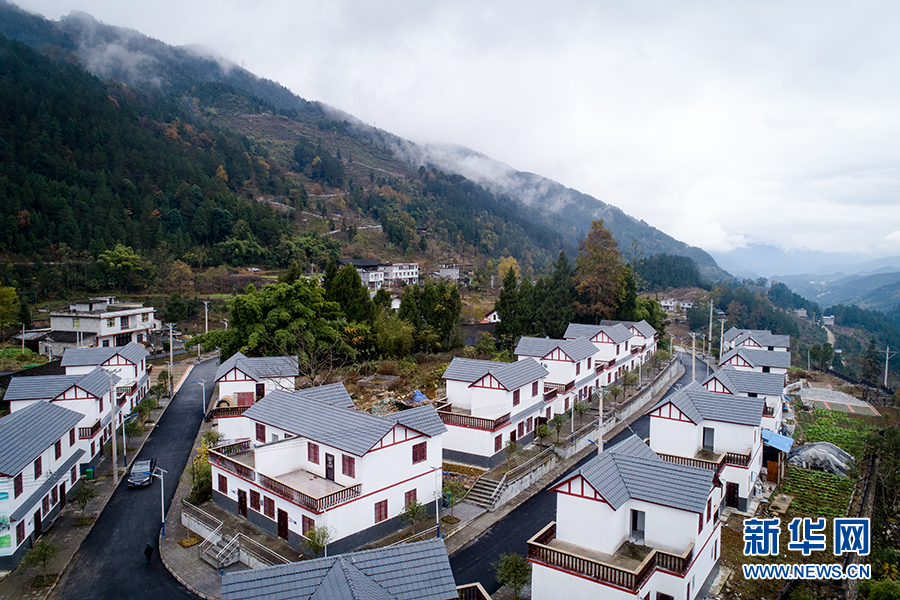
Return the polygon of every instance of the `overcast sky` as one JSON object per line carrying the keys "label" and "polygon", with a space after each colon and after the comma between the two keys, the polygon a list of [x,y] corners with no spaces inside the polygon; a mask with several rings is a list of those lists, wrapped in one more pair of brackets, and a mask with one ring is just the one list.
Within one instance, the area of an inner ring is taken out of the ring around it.
{"label": "overcast sky", "polygon": [[276,80],[306,99],[323,101],[411,141],[461,144],[522,170],[538,173],[606,201],[682,240],[710,251],[724,251],[753,241],[787,248],[900,255],[900,4],[893,2],[634,2],[529,2],[282,0],[199,2],[194,0],[127,2],[104,0],[20,0],[19,6],[53,19],[80,9],[108,24],[129,27],[173,45],[202,44],[259,75]]}

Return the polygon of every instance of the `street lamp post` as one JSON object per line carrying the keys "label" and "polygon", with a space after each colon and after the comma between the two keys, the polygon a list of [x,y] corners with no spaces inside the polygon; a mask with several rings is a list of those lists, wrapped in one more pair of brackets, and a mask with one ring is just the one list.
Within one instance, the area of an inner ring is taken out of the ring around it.
{"label": "street lamp post", "polygon": [[169,356],[170,354],[169,373],[169,400],[171,401],[174,395],[173,384],[173,327],[174,323],[168,323],[170,342],[169,347],[170,345]]}
{"label": "street lamp post", "polygon": [[723,318],[720,318],[721,328],[720,339],[719,358],[719,362],[721,362],[723,353],[724,337],[724,325],[727,319]]}
{"label": "street lamp post", "polygon": [[692,341],[692,381],[696,381],[696,358],[695,345],[696,333],[692,332],[690,334]]}
{"label": "street lamp post", "polygon": [[201,302],[203,302],[205,309],[205,333],[208,333],[208,308],[210,301],[206,300],[205,300]]}
{"label": "street lamp post", "polygon": [[165,538],[165,519],[164,496],[164,474],[168,472],[158,466],[153,472],[143,472],[146,474],[160,479],[161,483],[160,487],[161,491],[161,536]]}
{"label": "street lamp post", "polygon": [[206,383],[204,379],[200,379],[198,380],[192,380],[193,383],[198,384],[202,386],[201,408],[205,415],[206,408],[205,387],[205,383]]}
{"label": "street lamp post", "polygon": [[117,403],[115,393],[114,380],[115,374],[109,370],[110,390],[110,411],[112,430],[111,441],[112,453],[113,475],[114,487],[118,487],[118,473],[116,436],[117,424],[115,421],[117,416],[116,413]]}

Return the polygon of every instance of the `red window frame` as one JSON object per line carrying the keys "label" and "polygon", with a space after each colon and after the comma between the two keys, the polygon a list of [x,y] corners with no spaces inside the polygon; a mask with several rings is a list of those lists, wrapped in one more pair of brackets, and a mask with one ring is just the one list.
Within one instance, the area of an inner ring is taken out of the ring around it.
{"label": "red window frame", "polygon": [[494,448],[495,452],[499,452],[502,448],[502,434],[495,437],[495,441]]}
{"label": "red window frame", "polygon": [[518,429],[517,436],[519,438],[523,437],[525,430],[525,423],[521,421],[518,425]]}
{"label": "red window frame", "polygon": [[268,517],[274,519],[275,517],[275,503],[273,499],[265,496],[264,495],[263,500],[264,514]]}
{"label": "red window frame", "polygon": [[353,478],[355,478],[355,457],[349,456],[344,454],[342,457],[342,471],[343,475]]}
{"label": "red window frame", "polygon": [[306,536],[309,531],[315,527],[315,521],[306,515],[302,515],[301,523],[302,531],[302,535]]}
{"label": "red window frame", "polygon": [[526,422],[526,431],[531,432],[533,428],[533,417],[528,417],[527,421]]}
{"label": "red window frame", "polygon": [[520,402],[520,390],[515,390],[513,393],[513,406],[518,406]]}
{"label": "red window frame", "polygon": [[69,435],[69,446],[71,447],[75,445],[76,441],[76,432],[75,428],[74,428],[70,430]]}
{"label": "red window frame", "polygon": [[707,506],[707,512],[706,517],[707,523],[711,518],[711,499],[708,499]]}
{"label": "red window frame", "polygon": [[78,467],[74,466],[71,469],[71,474],[70,472],[72,485],[74,485],[77,479],[77,468]]}
{"label": "red window frame", "polygon": [[14,498],[18,498],[23,492],[23,476],[21,472],[15,476],[13,480],[14,484]]}
{"label": "red window frame", "polygon": [[62,454],[62,441],[61,439],[56,441],[54,445],[55,459],[58,460],[61,458]]}
{"label": "red window frame", "polygon": [[17,545],[20,545],[25,539],[25,520],[19,522],[16,526],[16,537]]}
{"label": "red window frame", "polygon": [[427,459],[427,442],[422,442],[417,444],[413,445],[412,450],[412,459],[413,465],[424,461]]}
{"label": "red window frame", "polygon": [[538,382],[536,381],[532,383],[532,397],[534,397],[538,395]]}
{"label": "red window frame", "polygon": [[701,533],[703,529],[704,520],[703,519],[703,514],[701,513],[699,514],[698,515],[698,533]]}
{"label": "red window frame", "polygon": [[50,510],[50,496],[48,495],[43,498],[42,503],[42,518],[44,518],[49,514]]}
{"label": "red window frame", "polygon": [[406,509],[417,501],[417,489],[413,489],[408,491],[404,495],[404,505]]}
{"label": "red window frame", "polygon": [[386,520],[388,512],[387,509],[387,500],[383,500],[375,503],[374,508],[375,523],[377,523]]}
{"label": "red window frame", "polygon": [[34,477],[35,481],[41,477],[42,473],[42,457],[39,456],[34,462]]}
{"label": "red window frame", "polygon": [[260,503],[260,493],[254,490],[250,490],[249,492],[250,508],[258,512],[262,511],[261,510]]}
{"label": "red window frame", "polygon": [[218,491],[223,494],[227,495],[228,491],[227,484],[227,477],[221,474],[218,474],[217,487]]}
{"label": "red window frame", "polygon": [[55,506],[59,500],[58,489],[55,485],[51,490],[51,498],[50,505]]}
{"label": "red window frame", "polygon": [[591,369],[591,365],[592,359],[593,358],[589,357],[587,359],[587,369],[589,370]]}
{"label": "red window frame", "polygon": [[581,367],[580,361],[578,362],[576,362],[576,376],[580,375]]}
{"label": "red window frame", "polygon": [[319,448],[318,444],[310,443],[308,445],[308,462],[315,464],[319,464]]}
{"label": "red window frame", "polygon": [[260,423],[256,423],[255,427],[256,439],[258,441],[264,443],[266,442],[266,426]]}

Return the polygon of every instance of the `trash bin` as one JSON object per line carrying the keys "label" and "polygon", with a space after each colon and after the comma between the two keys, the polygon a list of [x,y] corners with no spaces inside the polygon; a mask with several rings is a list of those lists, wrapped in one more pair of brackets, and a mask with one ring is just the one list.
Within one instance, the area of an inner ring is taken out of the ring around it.
{"label": "trash bin", "polygon": [[93,480],[94,476],[94,467],[89,467],[85,469],[85,472],[86,480]]}

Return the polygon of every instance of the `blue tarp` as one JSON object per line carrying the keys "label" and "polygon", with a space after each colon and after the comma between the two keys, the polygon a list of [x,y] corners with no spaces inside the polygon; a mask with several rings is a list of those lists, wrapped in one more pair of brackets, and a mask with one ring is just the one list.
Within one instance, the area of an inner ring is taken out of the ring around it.
{"label": "blue tarp", "polygon": [[428,399],[426,395],[420,391],[419,390],[415,390],[412,400],[417,403],[421,402]]}
{"label": "blue tarp", "polygon": [[782,452],[790,452],[793,444],[793,438],[779,434],[764,428],[761,434],[764,444],[771,446]]}

